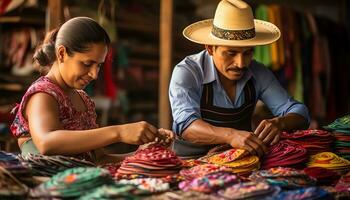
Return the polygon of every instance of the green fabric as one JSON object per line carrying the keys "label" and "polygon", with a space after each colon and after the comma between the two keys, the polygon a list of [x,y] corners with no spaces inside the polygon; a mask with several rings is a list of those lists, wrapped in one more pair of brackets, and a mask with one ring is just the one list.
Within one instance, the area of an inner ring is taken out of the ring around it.
{"label": "green fabric", "polygon": [[[260,46],[256,46],[254,49],[254,59],[268,67],[271,67],[271,54],[270,45],[264,45]],[[268,14],[268,10],[267,6],[263,5],[261,5],[257,7],[255,11],[255,17],[258,19],[266,21],[269,21]]]}
{"label": "green fabric", "polygon": [[23,143],[20,148],[21,150],[21,154],[24,156],[28,155],[28,153],[35,154],[40,154],[40,153],[37,148],[33,142],[32,138],[31,140],[30,138],[29,140]]}

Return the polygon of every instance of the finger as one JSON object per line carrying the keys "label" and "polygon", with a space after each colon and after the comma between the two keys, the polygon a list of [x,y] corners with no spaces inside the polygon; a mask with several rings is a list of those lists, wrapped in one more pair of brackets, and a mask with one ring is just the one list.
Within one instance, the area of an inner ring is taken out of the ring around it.
{"label": "finger", "polygon": [[280,139],[280,134],[277,134],[274,139],[271,143],[271,145],[274,145],[278,143]]}
{"label": "finger", "polygon": [[260,132],[264,129],[265,125],[265,120],[262,120],[256,129],[255,128],[254,135],[259,136]]}
{"label": "finger", "polygon": [[272,140],[276,137],[277,134],[278,136],[278,132],[276,130],[275,132],[271,132],[267,135],[263,141],[264,144],[271,144]]}
{"label": "finger", "polygon": [[152,141],[153,140],[149,140],[146,136],[142,136],[139,141],[141,144],[146,144]]}
{"label": "finger", "polygon": [[158,129],[154,126],[148,123],[146,124],[148,125],[147,128],[151,133],[156,134],[158,133]]}
{"label": "finger", "polygon": [[143,134],[145,138],[149,141],[154,141],[156,137],[156,135],[146,130],[144,134]]}
{"label": "finger", "polygon": [[271,131],[272,128],[271,125],[266,125],[263,130],[259,133],[258,138],[262,141],[266,138]]}

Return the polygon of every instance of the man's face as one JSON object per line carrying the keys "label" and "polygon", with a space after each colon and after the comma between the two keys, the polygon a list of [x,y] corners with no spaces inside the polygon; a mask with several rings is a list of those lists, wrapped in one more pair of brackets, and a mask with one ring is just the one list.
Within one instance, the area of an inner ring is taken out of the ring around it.
{"label": "man's face", "polygon": [[218,46],[212,46],[206,45],[206,48],[212,57],[217,70],[221,73],[221,75],[230,80],[235,81],[241,79],[244,73],[252,60],[253,54],[253,47],[240,47]]}

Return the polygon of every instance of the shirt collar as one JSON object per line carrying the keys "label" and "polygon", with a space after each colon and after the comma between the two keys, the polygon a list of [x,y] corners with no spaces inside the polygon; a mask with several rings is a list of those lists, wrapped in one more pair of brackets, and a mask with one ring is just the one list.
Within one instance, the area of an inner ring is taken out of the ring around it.
{"label": "shirt collar", "polygon": [[[204,66],[203,67],[204,73],[203,84],[206,84],[212,82],[216,80],[219,80],[218,74],[213,61],[212,56],[210,56],[208,52],[205,50],[203,62]],[[246,72],[242,78],[237,82],[245,84],[253,75],[252,71],[251,70],[251,66],[249,66]],[[254,65],[254,61],[252,61],[250,65]]]}

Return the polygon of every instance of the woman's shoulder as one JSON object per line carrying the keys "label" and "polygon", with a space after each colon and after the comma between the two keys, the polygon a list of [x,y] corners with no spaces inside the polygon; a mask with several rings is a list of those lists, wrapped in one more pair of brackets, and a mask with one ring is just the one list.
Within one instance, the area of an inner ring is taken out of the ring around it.
{"label": "woman's shoulder", "polygon": [[61,88],[48,78],[44,76],[43,76],[41,77],[40,77],[34,82],[32,84],[28,89],[26,93],[26,95],[31,95],[35,93],[42,92],[49,94],[55,97],[56,98],[60,98],[64,97],[64,94]]}

